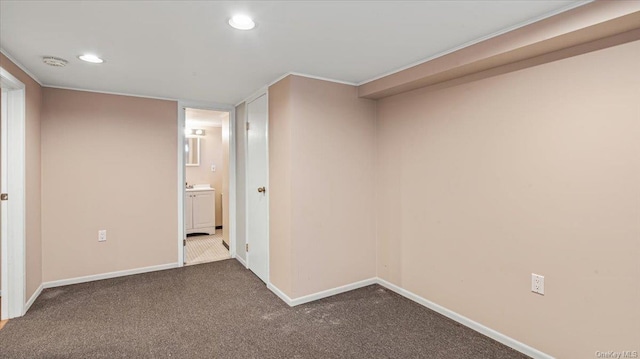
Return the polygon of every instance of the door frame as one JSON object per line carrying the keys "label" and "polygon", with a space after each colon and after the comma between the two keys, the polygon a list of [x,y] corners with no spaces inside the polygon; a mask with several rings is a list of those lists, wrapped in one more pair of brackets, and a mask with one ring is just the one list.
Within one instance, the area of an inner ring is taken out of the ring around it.
{"label": "door frame", "polygon": [[26,284],[26,195],[25,187],[26,181],[26,100],[25,85],[0,66],[0,80],[3,88],[10,90],[2,92],[2,100],[7,106],[2,108],[3,114],[1,122],[3,139],[2,144],[2,177],[7,181],[2,181],[2,193],[9,193],[9,201],[2,201],[2,238],[1,242],[2,250],[2,311],[0,315],[1,320],[22,316],[25,312]]}
{"label": "door frame", "polygon": [[178,156],[177,166],[178,178],[177,190],[178,202],[178,267],[184,266],[184,249],[183,240],[185,239],[184,216],[185,205],[184,201],[184,197],[186,193],[185,183],[186,174],[184,153],[185,139],[184,129],[186,120],[185,117],[185,109],[188,108],[228,112],[229,118],[229,193],[222,194],[229,197],[229,252],[232,259],[236,257],[236,172],[236,135],[235,106],[224,104],[190,101],[188,100],[178,100],[178,112],[177,116],[178,130],[177,152]]}
{"label": "door frame", "polygon": [[[265,186],[267,190],[265,194],[267,205],[266,225],[267,231],[266,236],[267,244],[266,248],[267,264],[267,285],[271,285],[270,278],[270,185],[269,180],[270,176],[269,167],[269,110],[268,106],[269,100],[269,96],[268,87],[264,87],[259,90],[250,96],[244,101],[245,107],[245,113],[244,124],[246,130],[246,125],[249,121],[248,117],[249,113],[248,108],[249,104],[260,97],[264,95],[267,102],[267,107],[265,128],[266,156],[266,180]],[[250,189],[248,186],[249,172],[248,163],[249,151],[248,153],[249,138],[248,133],[245,138],[245,156],[244,160],[245,166],[245,214],[245,240],[246,244],[250,243],[251,239],[249,235],[249,194]],[[248,270],[250,266],[250,255],[251,251],[245,252],[246,264]]]}

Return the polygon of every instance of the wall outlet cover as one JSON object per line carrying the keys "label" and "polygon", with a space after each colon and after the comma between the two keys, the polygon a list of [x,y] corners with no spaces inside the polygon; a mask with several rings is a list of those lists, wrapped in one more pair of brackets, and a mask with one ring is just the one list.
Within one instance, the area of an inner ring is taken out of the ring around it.
{"label": "wall outlet cover", "polygon": [[98,233],[98,240],[99,242],[103,242],[106,241],[107,237],[107,231],[105,230],[99,230]]}
{"label": "wall outlet cover", "polygon": [[544,276],[533,273],[532,272],[531,279],[531,291],[539,294],[544,295],[545,292],[544,287]]}

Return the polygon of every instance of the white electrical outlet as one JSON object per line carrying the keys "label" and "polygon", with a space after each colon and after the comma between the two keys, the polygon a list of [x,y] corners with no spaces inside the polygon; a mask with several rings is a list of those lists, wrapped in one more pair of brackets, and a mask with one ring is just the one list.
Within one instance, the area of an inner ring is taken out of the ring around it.
{"label": "white electrical outlet", "polygon": [[105,230],[99,230],[98,233],[98,240],[99,242],[103,242],[107,240],[107,231]]}
{"label": "white electrical outlet", "polygon": [[532,273],[531,280],[531,291],[539,294],[544,295],[544,276]]}

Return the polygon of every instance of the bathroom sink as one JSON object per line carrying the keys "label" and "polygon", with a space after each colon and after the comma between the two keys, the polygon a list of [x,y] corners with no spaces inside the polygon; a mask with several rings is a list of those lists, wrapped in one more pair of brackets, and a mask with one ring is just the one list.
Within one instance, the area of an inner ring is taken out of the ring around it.
{"label": "bathroom sink", "polygon": [[210,184],[195,184],[194,186],[193,184],[193,189],[211,189],[211,188]]}
{"label": "bathroom sink", "polygon": [[196,184],[191,188],[187,188],[186,191],[189,192],[194,191],[198,191],[215,190],[209,185],[211,184]]}

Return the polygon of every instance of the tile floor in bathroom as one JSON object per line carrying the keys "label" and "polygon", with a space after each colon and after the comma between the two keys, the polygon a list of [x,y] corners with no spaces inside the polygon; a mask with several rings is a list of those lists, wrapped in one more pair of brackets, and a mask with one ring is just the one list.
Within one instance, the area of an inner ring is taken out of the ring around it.
{"label": "tile floor in bathroom", "polygon": [[187,238],[185,251],[185,265],[191,265],[222,260],[231,258],[228,249],[223,244],[222,230],[218,229],[214,235],[192,236]]}

